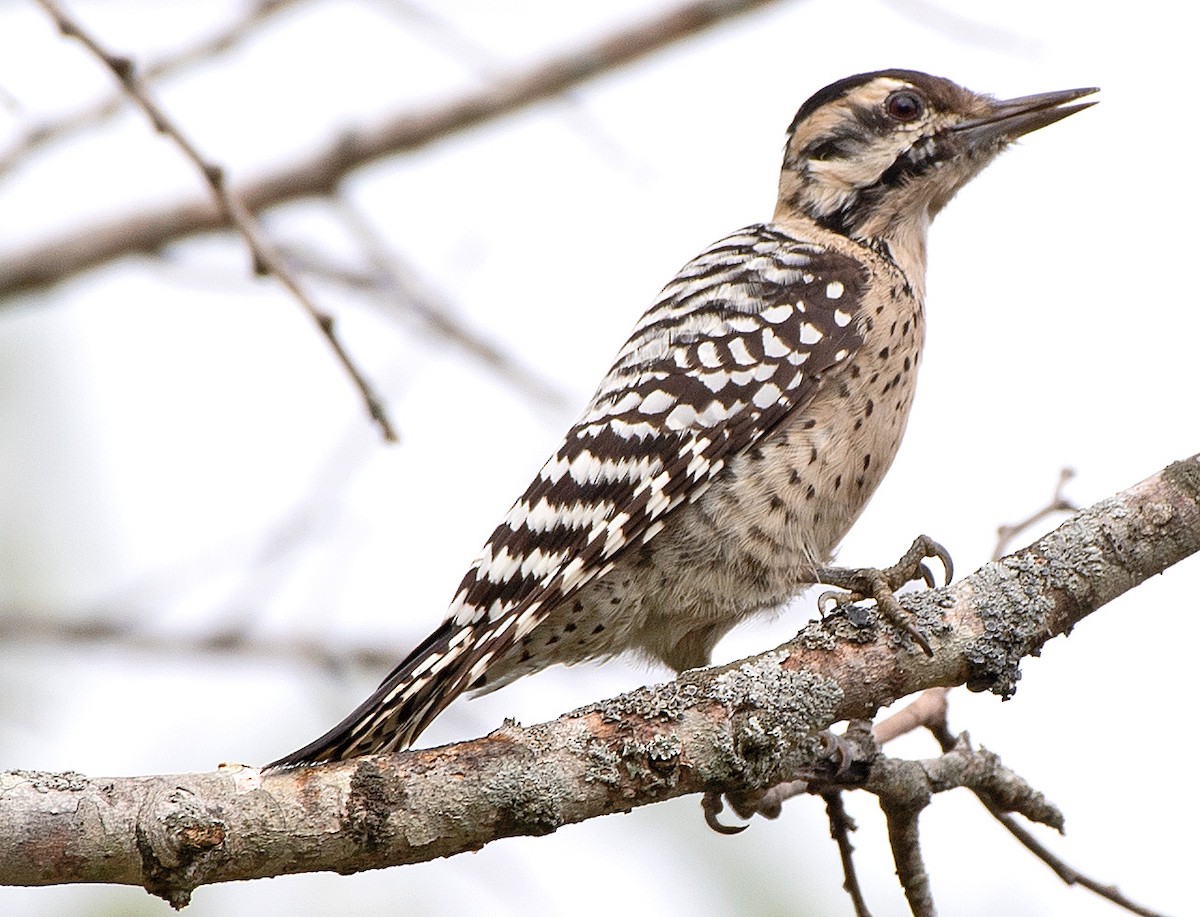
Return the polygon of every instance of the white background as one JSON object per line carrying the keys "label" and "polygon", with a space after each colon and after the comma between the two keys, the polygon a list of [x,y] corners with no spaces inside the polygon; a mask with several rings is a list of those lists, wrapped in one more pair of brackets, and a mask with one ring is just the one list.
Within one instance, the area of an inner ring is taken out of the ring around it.
{"label": "white background", "polygon": [[[334,655],[368,645],[400,656],[438,623],[467,563],[586,399],[635,319],[683,261],[725,232],[770,216],[784,129],[804,98],[836,77],[889,66],[922,69],[1004,97],[1098,84],[1101,105],[1030,137],[967,188],[934,225],[930,249],[927,350],[909,433],[894,468],[839,555],[846,564],[888,563],[921,531],[946,543],[963,573],[988,559],[998,524],[1019,519],[1046,501],[1063,464],[1079,470],[1067,495],[1090,504],[1197,450],[1196,146],[1195,15],[1187,5],[1011,2],[955,10],[949,3],[781,2],[547,103],[351,176],[344,194],[394,248],[482,334],[566,392],[568,407],[534,400],[380,303],[317,280],[312,289],[337,316],[348,347],[384,392],[403,443],[382,446],[342,372],[297,306],[269,281],[250,279],[236,238],[203,237],[0,304],[0,614],[20,622],[103,621],[135,625],[145,647],[24,637],[0,644],[0,767],[129,774],[206,770],[225,760],[264,762],[316,736],[359,702],[383,672],[257,652],[190,652],[195,640],[225,631],[264,645],[311,640]],[[1068,836],[1042,836],[1074,866],[1169,914],[1192,911],[1196,793],[1189,774],[1199,564],[1194,558],[1106,608],[1028,663],[1013,701],[953,692],[950,723],[996,751],[1066,811]],[[800,799],[733,839],[709,832],[692,797],[439,862],[351,877],[307,876],[199,889],[189,914],[837,914],[851,913],[819,801]],[[430,16],[400,2],[312,2],[276,19],[231,53],[155,89],[167,110],[234,177],[250,177],[380,113],[424,107],[662,7],[635,0],[601,4],[427,2]],[[0,251],[11,251],[131,207],[196,195],[197,180],[176,151],[131,113],[0,178]],[[934,890],[943,914],[1117,914],[1115,907],[1059,882],[961,792],[937,800],[921,821]],[[0,3],[0,140],[110,90],[109,76],[25,1]],[[529,723],[668,674],[620,663],[546,673],[449,711],[422,739],[431,744],[479,735],[509,716]],[[184,45],[234,17],[240,4],[95,0],[72,7],[109,46],[144,60]],[[0,889],[0,914],[167,914],[168,906],[135,888]],[[346,224],[324,201],[273,210],[267,222],[276,240],[362,266]],[[862,882],[876,915],[905,914],[876,805],[853,797]],[[739,630],[717,649],[720,661],[776,645],[811,614],[811,596],[774,621]],[[933,754],[932,742],[913,738],[895,752]]]}

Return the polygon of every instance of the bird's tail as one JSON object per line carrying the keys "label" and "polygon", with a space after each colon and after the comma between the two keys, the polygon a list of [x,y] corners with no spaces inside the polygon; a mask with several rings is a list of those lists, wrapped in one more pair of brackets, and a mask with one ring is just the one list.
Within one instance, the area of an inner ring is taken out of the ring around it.
{"label": "bird's tail", "polygon": [[447,642],[454,630],[452,622],[448,621],[433,633],[390,673],[369,697],[336,726],[309,744],[267,765],[263,770],[276,770],[342,760],[367,754],[388,752],[407,748],[433,720],[465,687],[466,668],[459,658],[449,665],[436,665],[446,654]]}

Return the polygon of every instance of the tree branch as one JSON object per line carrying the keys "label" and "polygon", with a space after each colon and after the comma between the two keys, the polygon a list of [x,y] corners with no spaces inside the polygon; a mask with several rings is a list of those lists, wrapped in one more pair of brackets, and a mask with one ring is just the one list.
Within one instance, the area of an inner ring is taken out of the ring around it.
{"label": "tree branch", "polygon": [[846,812],[841,791],[827,791],[821,794],[825,802],[831,837],[838,846],[844,877],[843,887],[849,896],[853,905],[856,917],[872,917],[861,890],[853,860],[854,849],[849,836],[850,832],[857,830],[857,826]]}
{"label": "tree branch", "polygon": [[1076,512],[1079,508],[1063,494],[1064,487],[1075,477],[1075,471],[1067,466],[1060,470],[1058,481],[1053,495],[1048,503],[1019,522],[1000,525],[997,529],[997,540],[992,559],[997,561],[1006,553],[1016,536],[1026,529],[1043,521],[1056,513]]}
{"label": "tree branch", "polygon": [[211,192],[212,200],[219,209],[222,222],[232,226],[243,238],[251,255],[256,275],[274,277],[303,308],[327,342],[358,391],[370,417],[377,424],[386,442],[397,442],[397,436],[383,401],[347,351],[336,330],[334,318],[318,306],[286,264],[282,255],[242,200],[231,188],[224,167],[207,159],[148,92],[131,59],[107,51],[98,40],[67,14],[55,0],[35,0],[53,20],[63,35],[77,40],[111,72],[129,98],[147,117],[156,131],[170,139],[193,165]]}
{"label": "tree branch", "polygon": [[[414,150],[557,95],[592,78],[632,62],[711,27],[735,15],[768,5],[774,0],[693,0],[503,79],[482,90],[473,91],[428,110],[387,116],[377,124],[356,126],[296,160],[231,190],[253,212],[301,198],[331,194],[352,171],[381,158]],[[205,196],[133,212],[46,240],[0,258],[0,299],[52,284],[123,256],[154,251],[188,236],[229,226],[228,218],[220,206]]]}
{"label": "tree branch", "polygon": [[[253,34],[256,29],[272,17],[298,2],[298,0],[253,0],[235,19],[227,23],[216,32],[177,52],[143,66],[140,74],[145,82],[155,82],[178,73],[228,51]],[[107,97],[60,118],[31,125],[0,154],[0,178],[46,146],[63,141],[90,128],[96,127],[122,110],[128,102],[123,92],[118,91]]]}
{"label": "tree branch", "polygon": [[1069,865],[1042,843],[1010,814],[1000,809],[981,795],[980,800],[1001,825],[1017,840],[1039,859],[1049,866],[1066,885],[1079,885],[1108,900],[1127,911],[1145,917],[1165,917],[1160,912],[1149,909],[1131,900],[1114,885],[1104,883],[1083,874]]}
{"label": "tree branch", "polygon": [[[1141,917],[1163,917],[1160,913],[1135,903],[1114,886],[1090,878],[1067,864],[1038,840],[1010,814],[1018,807],[1013,805],[1013,790],[1024,791],[1013,783],[993,785],[978,783],[970,787],[984,807],[1019,842],[1048,866],[1068,885],[1077,884]],[[929,729],[944,753],[970,747],[966,735],[955,736],[950,730],[947,718],[948,706],[945,687],[925,690],[912,703],[873,727],[873,737],[879,745],[917,728]],[[1060,814],[1054,822],[1039,818],[1035,819],[1062,830],[1062,820]]]}
{"label": "tree branch", "polygon": [[[722,667],[686,673],[675,682],[649,687],[571,712],[552,722],[524,728],[508,723],[487,737],[449,746],[268,774],[249,767],[226,766],[213,773],[160,777],[90,779],[81,775],[10,772],[0,776],[0,883],[30,885],[82,882],[138,883],[180,907],[201,884],[319,870],[351,872],[453,855],[507,836],[547,834],[563,825],[685,794],[763,787],[811,770],[822,754],[821,731],[837,721],[865,718],[897,698],[931,687],[962,684],[1007,695],[1014,689],[1018,663],[1099,607],[1200,549],[1200,456],[1193,456],[1076,515],[1034,544],[984,568],[951,587],[905,596],[905,604],[930,637],[935,656],[927,658],[874,613],[860,626],[841,615],[807,626],[795,639],[773,651]],[[923,766],[934,782],[950,779]]]}

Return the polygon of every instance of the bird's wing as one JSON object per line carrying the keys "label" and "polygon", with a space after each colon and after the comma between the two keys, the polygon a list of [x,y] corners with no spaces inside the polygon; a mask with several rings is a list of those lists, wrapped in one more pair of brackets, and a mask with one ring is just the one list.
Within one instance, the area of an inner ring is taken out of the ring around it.
{"label": "bird's wing", "polygon": [[720,240],[685,266],[640,321],[584,413],[491,537],[463,580],[443,624],[388,675],[371,697],[326,735],[270,766],[287,766],[406,746],[459,692],[482,684],[487,665],[540,623],[554,606],[609,570],[625,549],[652,541],[678,506],[700,497],[731,456],[751,449],[786,418],[805,408],[828,372],[850,358],[862,343],[862,298],[867,280],[862,267],[850,257],[796,239],[768,225],[756,225]]}
{"label": "bird's wing", "polygon": [[461,584],[447,617],[458,627],[474,629],[476,638],[458,644],[471,663],[463,670],[468,683],[474,682],[488,663],[544,619],[549,609],[609,570],[624,550],[653,540],[675,508],[702,495],[729,457],[752,448],[785,418],[803,410],[819,387],[823,376],[851,356],[862,343],[860,311],[866,280],[862,266],[850,257],[799,241],[767,225],[756,225],[722,239],[685,266],[640,321],[584,413],[491,537]]}

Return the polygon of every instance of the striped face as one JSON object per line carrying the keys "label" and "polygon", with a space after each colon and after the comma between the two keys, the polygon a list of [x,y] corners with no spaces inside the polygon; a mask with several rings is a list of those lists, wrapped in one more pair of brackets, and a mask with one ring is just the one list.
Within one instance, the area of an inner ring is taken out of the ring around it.
{"label": "striped face", "polygon": [[818,92],[801,108],[791,126],[785,155],[783,184],[787,205],[829,228],[855,238],[870,239],[885,236],[897,218],[924,224],[1003,147],[1000,142],[981,149],[970,149],[954,131],[956,126],[989,113],[991,100],[943,79],[912,71],[891,70],[849,77]]}
{"label": "striped face", "polygon": [[[764,226],[753,226],[719,242],[685,266],[641,320],[579,421],[490,539],[462,583],[448,614],[454,625],[473,634],[450,642],[444,652],[462,666],[467,683],[477,681],[492,657],[503,652],[544,619],[550,609],[608,570],[622,551],[648,543],[662,530],[665,518],[684,502],[697,500],[732,455],[748,449],[812,396],[822,375],[849,358],[862,341],[858,323],[863,270],[849,258],[804,244]],[[486,655],[472,659],[470,647],[487,647]]]}

